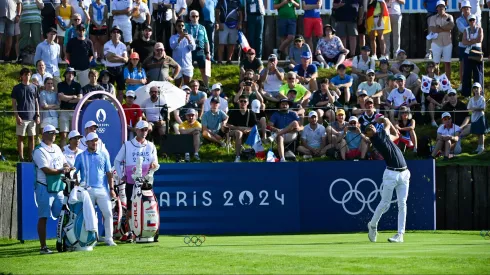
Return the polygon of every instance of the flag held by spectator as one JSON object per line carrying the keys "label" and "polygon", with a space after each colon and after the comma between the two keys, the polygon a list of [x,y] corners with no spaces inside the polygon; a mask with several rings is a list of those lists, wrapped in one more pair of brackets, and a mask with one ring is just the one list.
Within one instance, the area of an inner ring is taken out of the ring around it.
{"label": "flag held by spectator", "polygon": [[251,50],[251,48],[247,39],[243,33],[243,32],[239,30],[238,33],[238,43],[239,43],[241,47],[243,52],[247,53],[250,48]]}
{"label": "flag held by spectator", "polygon": [[250,145],[254,150],[257,158],[261,159],[265,159],[265,150],[262,144],[257,126],[254,126],[249,134],[249,135],[245,143],[246,144]]}
{"label": "flag held by spectator", "polygon": [[276,157],[272,150],[269,150],[267,154],[267,160],[265,161],[270,162],[279,162],[279,159],[277,158]]}
{"label": "flag held by spectator", "polygon": [[425,75],[423,75],[422,78],[422,82],[421,89],[423,93],[427,93],[426,94],[430,92],[431,83],[433,79]]}
{"label": "flag held by spectator", "polygon": [[440,75],[438,80],[441,86],[441,90],[443,91],[447,91],[452,88],[450,82],[445,73],[441,75]]}

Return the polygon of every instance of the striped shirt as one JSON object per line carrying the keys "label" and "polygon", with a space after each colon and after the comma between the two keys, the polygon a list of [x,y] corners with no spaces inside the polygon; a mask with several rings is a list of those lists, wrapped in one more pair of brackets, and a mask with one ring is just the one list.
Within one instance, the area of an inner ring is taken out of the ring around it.
{"label": "striped shirt", "polygon": [[38,7],[36,3],[38,1],[34,0],[18,0],[17,4],[18,3],[22,3],[22,10],[20,19],[20,23],[31,24],[37,23],[41,24],[41,11]]}
{"label": "striped shirt", "polygon": [[105,151],[90,152],[87,150],[80,154],[76,157],[74,166],[76,169],[75,173],[80,172],[81,178],[81,182],[85,182],[87,187],[100,188],[105,187],[107,180],[106,174],[111,171],[111,166],[109,156]]}

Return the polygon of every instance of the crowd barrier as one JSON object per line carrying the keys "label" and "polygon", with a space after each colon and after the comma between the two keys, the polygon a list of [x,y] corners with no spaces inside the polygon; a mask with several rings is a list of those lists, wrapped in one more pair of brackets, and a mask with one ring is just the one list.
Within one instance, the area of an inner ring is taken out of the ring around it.
{"label": "crowd barrier", "polygon": [[[155,175],[154,189],[160,208],[160,234],[267,234],[366,231],[366,226],[380,200],[380,192],[385,163],[381,161],[346,161],[342,162],[244,163],[162,164]],[[435,230],[435,164],[433,160],[415,160],[407,162],[412,175],[408,199],[407,230]],[[23,240],[37,239],[36,225],[38,220],[36,207],[34,201],[34,165],[30,163],[18,163],[18,239]],[[397,218],[396,194],[393,202],[388,212],[384,215],[378,227],[382,230],[396,230]],[[55,236],[55,221],[49,218],[48,227],[48,239]]]}

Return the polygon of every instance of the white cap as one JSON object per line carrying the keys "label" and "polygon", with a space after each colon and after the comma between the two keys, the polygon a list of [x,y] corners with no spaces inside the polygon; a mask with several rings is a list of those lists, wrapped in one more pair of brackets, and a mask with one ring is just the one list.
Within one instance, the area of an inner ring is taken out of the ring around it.
{"label": "white cap", "polygon": [[31,81],[35,81],[34,80],[37,82],[39,82],[41,80],[39,76],[36,74],[35,74],[31,77]]}
{"label": "white cap", "polygon": [[148,128],[149,126],[148,122],[144,120],[140,120],[136,125],[135,128],[138,129]]}
{"label": "white cap", "polygon": [[453,89],[450,89],[446,92],[449,94],[457,94],[457,91],[456,90],[452,88]]}
{"label": "white cap", "polygon": [[82,138],[83,137],[77,130],[74,130],[70,131],[70,132],[68,136],[68,140],[69,140],[76,137]]}
{"label": "white cap", "polygon": [[88,128],[93,126],[97,126],[97,124],[93,121],[92,120],[87,122],[86,123],[84,128]]}
{"label": "white cap", "polygon": [[211,90],[221,89],[222,84],[220,83],[215,83],[217,84],[213,84]]}
{"label": "white cap", "polygon": [[99,139],[98,135],[94,132],[89,133],[86,137],[86,141],[91,141],[95,139]]}
{"label": "white cap", "polygon": [[473,87],[471,88],[476,87],[482,88],[481,84],[479,82],[475,82],[472,86]]}
{"label": "white cap", "polygon": [[181,89],[184,90],[191,90],[189,86],[185,85],[183,85]]}
{"label": "white cap", "polygon": [[316,111],[311,111],[308,113],[308,117],[310,118],[314,116],[318,117],[318,115]]}
{"label": "white cap", "polygon": [[349,118],[349,122],[354,121],[358,122],[358,118],[356,116],[352,116]]}
{"label": "white cap", "polygon": [[57,133],[59,133],[53,125],[46,125],[43,129],[43,133],[54,131]]}
{"label": "white cap", "polygon": [[461,4],[461,8],[468,7],[472,8],[471,7],[471,5],[470,1],[463,1]]}
{"label": "white cap", "polygon": [[367,91],[365,90],[358,90],[358,94],[359,96],[362,95],[368,95]]}
{"label": "white cap", "polygon": [[197,111],[194,109],[191,108],[187,110],[186,115],[193,114],[193,115],[197,115]]}
{"label": "white cap", "polygon": [[446,112],[445,111],[442,115],[442,118],[449,117],[451,117],[450,113]]}
{"label": "white cap", "polygon": [[134,97],[132,98],[136,97],[135,91],[131,90],[127,90],[129,91],[126,91],[126,97]]}
{"label": "white cap", "polygon": [[260,113],[260,109],[261,105],[260,101],[256,99],[254,99],[251,104],[251,108],[254,113]]}
{"label": "white cap", "polygon": [[446,7],[446,4],[444,0],[439,0],[438,2],[437,0],[436,7],[440,5],[444,5],[442,6]]}
{"label": "white cap", "polygon": [[470,14],[468,18],[468,22],[471,18],[472,19],[476,20],[476,15],[474,14]]}
{"label": "white cap", "polygon": [[374,75],[375,71],[372,69],[368,69],[366,72],[366,74],[373,73]]}

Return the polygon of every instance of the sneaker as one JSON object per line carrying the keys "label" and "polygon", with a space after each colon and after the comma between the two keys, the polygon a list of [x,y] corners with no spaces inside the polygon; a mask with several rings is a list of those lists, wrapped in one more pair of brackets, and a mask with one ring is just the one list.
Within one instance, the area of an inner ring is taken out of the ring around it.
{"label": "sneaker", "polygon": [[239,163],[237,162],[241,162],[240,157],[241,156],[236,156],[235,161],[233,162]]}
{"label": "sneaker", "polygon": [[199,154],[197,153],[194,154],[194,158],[196,161],[200,161],[201,160]]}
{"label": "sneaker", "polygon": [[40,254],[52,254],[53,252],[46,246],[40,249]]}
{"label": "sneaker", "polygon": [[117,246],[117,244],[112,240],[114,239],[110,239],[104,242],[108,245],[106,246]]}
{"label": "sneaker", "polygon": [[402,243],[404,242],[403,238],[403,234],[396,233],[393,237],[389,238],[388,239],[389,242],[396,243]]}
{"label": "sneaker", "polygon": [[438,124],[434,121],[432,121],[431,124],[433,127],[438,127]]}
{"label": "sneaker", "polygon": [[378,59],[377,55],[374,54],[371,56],[372,60],[377,61]]}
{"label": "sneaker", "polygon": [[305,155],[304,154],[303,159],[307,160],[305,159],[312,159],[312,155]]}
{"label": "sneaker", "polygon": [[189,153],[185,153],[185,159],[184,157],[185,161],[186,162],[190,162],[190,154]]}
{"label": "sneaker", "polygon": [[429,52],[425,55],[425,59],[432,59],[432,54],[433,53]]}
{"label": "sneaker", "polygon": [[281,162],[287,162],[285,158],[281,158],[280,161]]}
{"label": "sneaker", "polygon": [[369,222],[367,226],[368,228],[368,237],[371,242],[376,242],[377,236],[377,228],[376,226],[372,226],[370,222]]}

